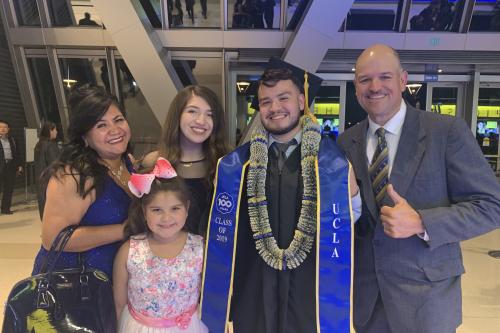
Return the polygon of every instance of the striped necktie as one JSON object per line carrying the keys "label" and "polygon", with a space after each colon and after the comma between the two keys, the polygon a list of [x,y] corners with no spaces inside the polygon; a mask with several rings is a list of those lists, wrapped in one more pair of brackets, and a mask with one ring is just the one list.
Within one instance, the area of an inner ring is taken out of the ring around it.
{"label": "striped necktie", "polygon": [[376,150],[372,159],[372,162],[369,168],[369,172],[376,201],[380,208],[389,180],[388,177],[389,166],[388,151],[387,143],[385,137],[385,129],[381,126],[376,132],[378,142],[377,145]]}

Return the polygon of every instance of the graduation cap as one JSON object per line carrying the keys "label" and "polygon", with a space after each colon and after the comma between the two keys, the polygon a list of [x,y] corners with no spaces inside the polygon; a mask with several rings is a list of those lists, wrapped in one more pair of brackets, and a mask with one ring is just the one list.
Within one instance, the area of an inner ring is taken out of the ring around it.
{"label": "graduation cap", "polygon": [[[299,86],[301,91],[305,96],[306,103],[304,114],[308,115],[312,114],[309,109],[320,87],[323,80],[319,77],[304,70],[275,57],[271,57],[265,68],[265,72],[274,69],[284,69],[289,70],[294,78],[294,82]],[[254,110],[259,110],[258,92],[258,88],[260,80],[264,79],[264,74],[258,82],[256,82],[249,87],[248,93],[254,92],[255,96],[252,101],[251,106]]]}

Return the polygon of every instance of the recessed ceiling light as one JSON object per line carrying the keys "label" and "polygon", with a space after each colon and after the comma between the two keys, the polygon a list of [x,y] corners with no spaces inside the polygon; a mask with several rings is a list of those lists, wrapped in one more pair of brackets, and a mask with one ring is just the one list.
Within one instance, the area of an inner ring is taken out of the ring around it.
{"label": "recessed ceiling light", "polygon": [[438,69],[437,71],[438,73],[442,73],[444,71],[442,69]]}

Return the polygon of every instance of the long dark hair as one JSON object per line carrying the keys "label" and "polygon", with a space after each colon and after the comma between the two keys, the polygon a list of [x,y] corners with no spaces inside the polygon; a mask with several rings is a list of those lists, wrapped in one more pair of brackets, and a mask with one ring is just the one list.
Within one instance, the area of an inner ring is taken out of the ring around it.
{"label": "long dark hair", "polygon": [[[177,198],[185,207],[187,212],[190,200],[190,193],[182,179],[178,176],[170,179],[166,179],[156,178],[152,183],[150,193],[144,195],[140,198],[135,198],[132,203],[129,209],[128,219],[126,221],[124,227],[124,232],[125,238],[143,233],[147,233],[151,232],[147,224],[144,214],[144,208],[149,205],[157,194],[163,192],[173,192]],[[184,230],[186,230],[187,226],[185,223]]]}
{"label": "long dark hair", "polygon": [[56,128],[56,124],[50,121],[45,121],[47,122],[44,122],[41,128],[39,138],[41,140],[48,140],[52,139],[50,137],[51,131],[55,129]]}
{"label": "long dark hair", "polygon": [[206,87],[198,85],[186,87],[178,93],[172,101],[163,127],[162,136],[159,145],[159,156],[163,157],[170,161],[174,166],[178,164],[181,156],[180,143],[180,119],[185,107],[193,95],[199,96],[205,100],[212,110],[213,128],[210,136],[203,144],[203,151],[208,161],[209,167],[206,177],[209,180],[214,178],[217,160],[226,154],[230,151],[227,139],[223,108],[217,96],[213,91]]}
{"label": "long dark hair", "polygon": [[[83,138],[105,114],[112,104],[119,108],[124,116],[126,116],[116,97],[107,93],[103,87],[84,85],[74,90],[69,97],[69,111],[68,142],[64,144],[63,148],[58,160],[47,170],[42,177],[46,181],[53,176],[57,178],[62,174],[71,174],[77,183],[78,193],[84,199],[93,189],[98,197],[102,191],[105,178],[107,174],[107,168],[98,162],[99,158],[97,152],[86,144]],[[90,187],[85,190],[85,184],[88,179],[92,179],[92,183]]]}

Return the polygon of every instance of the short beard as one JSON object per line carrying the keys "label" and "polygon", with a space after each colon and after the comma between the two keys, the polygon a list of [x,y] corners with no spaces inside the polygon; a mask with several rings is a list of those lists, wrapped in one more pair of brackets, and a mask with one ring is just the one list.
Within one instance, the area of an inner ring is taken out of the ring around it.
{"label": "short beard", "polygon": [[262,124],[263,126],[268,132],[269,133],[273,135],[283,135],[288,133],[294,129],[299,125],[300,121],[300,117],[297,117],[296,121],[289,126],[285,128],[277,130],[275,130],[268,128],[263,122]]}

